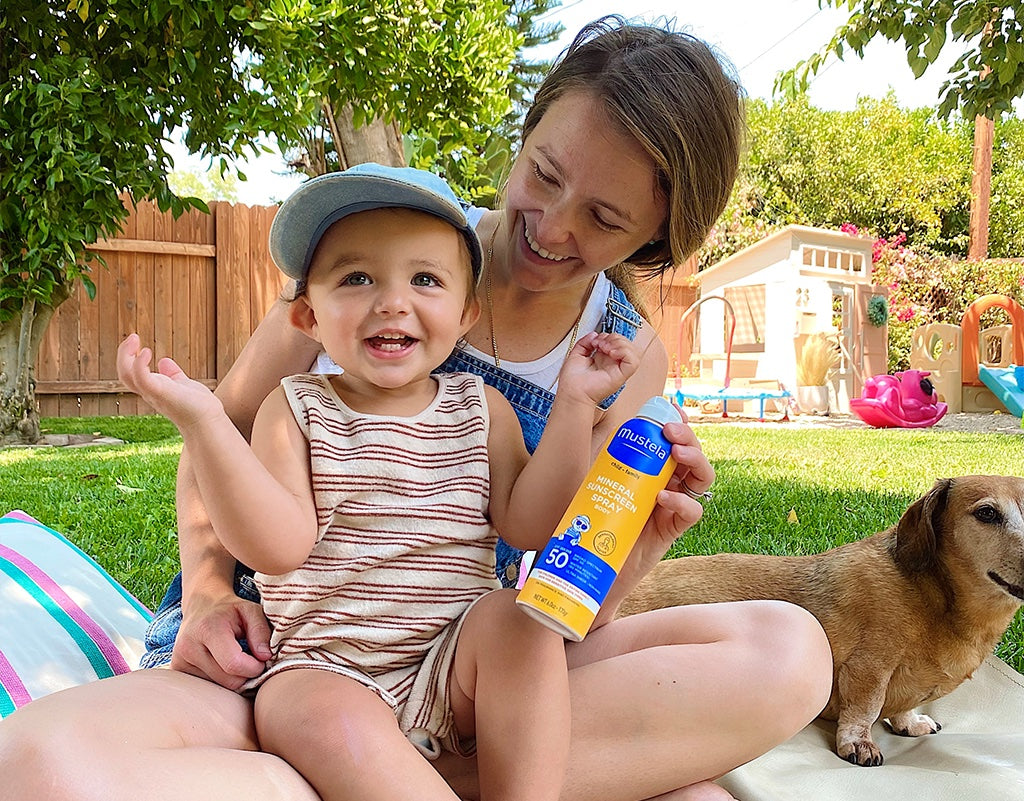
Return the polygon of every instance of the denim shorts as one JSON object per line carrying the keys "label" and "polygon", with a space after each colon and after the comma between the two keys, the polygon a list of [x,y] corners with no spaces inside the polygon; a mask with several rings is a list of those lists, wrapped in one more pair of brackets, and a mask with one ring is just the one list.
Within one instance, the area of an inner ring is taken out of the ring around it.
{"label": "denim shorts", "polygon": [[[437,372],[470,372],[481,376],[484,382],[496,388],[509,400],[521,424],[527,449],[531,453],[536,449],[551,409],[554,394],[522,378],[457,349]],[[174,643],[182,621],[181,600],[181,577],[179,573],[172,582],[147,632],[146,641],[147,652],[141,661],[141,667],[157,667],[169,663]],[[612,284],[606,312],[602,320],[600,331],[620,334],[634,340],[643,320],[619,288]],[[496,548],[496,574],[504,587],[515,587],[523,552],[499,539]],[[250,571],[240,564],[236,567],[235,590],[239,597],[259,603],[259,595]],[[600,408],[607,409],[618,396],[621,389],[598,404]]]}

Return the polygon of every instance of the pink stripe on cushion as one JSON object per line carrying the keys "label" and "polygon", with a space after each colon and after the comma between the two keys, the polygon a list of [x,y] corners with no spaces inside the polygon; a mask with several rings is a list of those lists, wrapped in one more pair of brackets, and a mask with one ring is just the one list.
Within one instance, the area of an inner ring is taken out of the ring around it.
{"label": "pink stripe on cushion", "polygon": [[6,658],[2,651],[0,651],[0,684],[11,698],[15,708],[19,708],[32,700],[27,690],[12,666]]}
{"label": "pink stripe on cushion", "polygon": [[37,520],[21,510],[13,510],[2,516],[4,518],[15,519],[32,523],[40,523]]}
{"label": "pink stripe on cushion", "polygon": [[61,608],[72,618],[93,641],[109,664],[115,674],[130,672],[130,668],[121,653],[102,628],[79,606],[67,594],[55,581],[35,564],[17,552],[0,544],[0,554],[23,571]]}

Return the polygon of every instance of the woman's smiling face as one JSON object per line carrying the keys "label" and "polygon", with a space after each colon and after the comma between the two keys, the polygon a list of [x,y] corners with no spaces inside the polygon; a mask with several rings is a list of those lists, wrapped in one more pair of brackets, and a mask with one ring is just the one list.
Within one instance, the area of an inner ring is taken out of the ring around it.
{"label": "woman's smiling face", "polygon": [[513,282],[528,290],[540,291],[582,282],[629,257],[645,244],[664,235],[667,201],[659,190],[655,163],[638,142],[613,123],[594,96],[584,91],[572,91],[555,100],[527,138],[510,174],[506,192],[505,233],[510,241],[506,264]]}

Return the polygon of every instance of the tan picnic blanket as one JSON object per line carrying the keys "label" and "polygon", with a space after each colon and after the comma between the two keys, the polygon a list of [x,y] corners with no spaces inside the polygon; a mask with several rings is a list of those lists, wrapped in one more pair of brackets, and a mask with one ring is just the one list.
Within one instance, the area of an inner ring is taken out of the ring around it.
{"label": "tan picnic blanket", "polygon": [[741,801],[825,801],[833,799],[876,801],[1024,801],[1024,678],[996,657],[989,657],[970,679],[949,695],[919,709],[943,725],[939,733],[912,739],[894,735],[877,722],[872,733],[885,758],[882,767],[860,767],[841,760],[834,752],[835,723],[817,720],[787,742],[721,778],[719,782]]}

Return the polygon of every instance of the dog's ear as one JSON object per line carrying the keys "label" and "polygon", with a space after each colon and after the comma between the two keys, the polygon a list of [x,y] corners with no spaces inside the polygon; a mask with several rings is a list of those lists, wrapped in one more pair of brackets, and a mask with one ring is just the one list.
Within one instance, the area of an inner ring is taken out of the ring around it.
{"label": "dog's ear", "polygon": [[937,552],[938,538],[941,534],[941,516],[945,509],[949,490],[953,483],[952,479],[940,479],[927,494],[912,504],[901,518],[897,526],[893,558],[901,568],[910,573],[919,573],[930,569],[934,565]]}

